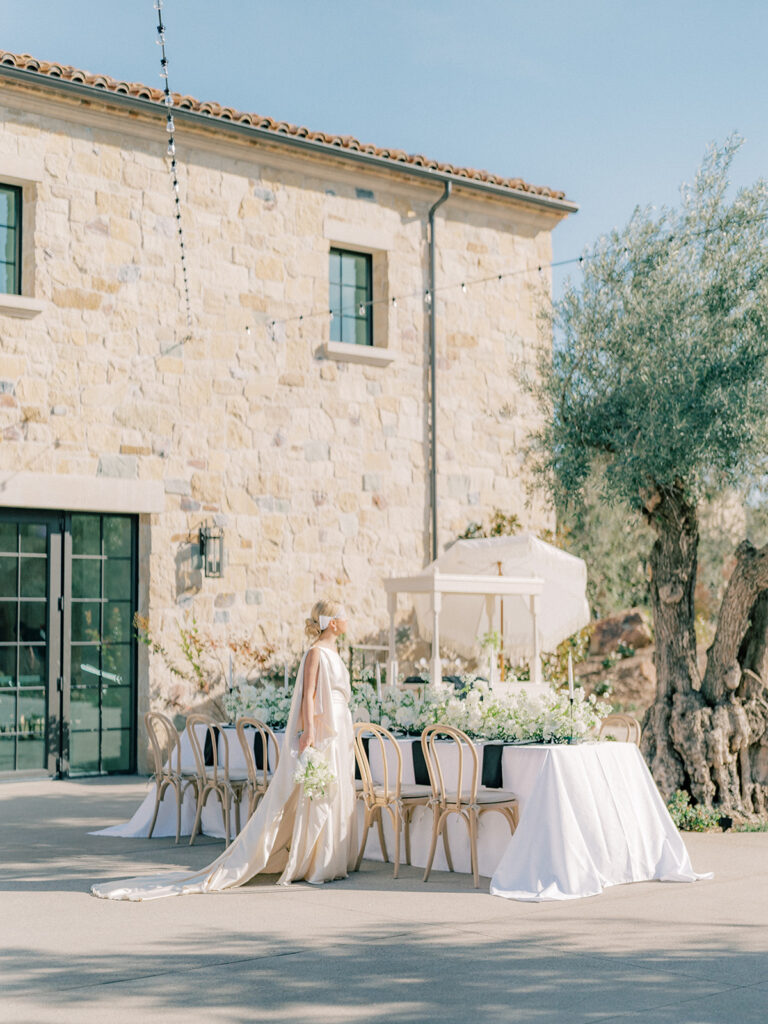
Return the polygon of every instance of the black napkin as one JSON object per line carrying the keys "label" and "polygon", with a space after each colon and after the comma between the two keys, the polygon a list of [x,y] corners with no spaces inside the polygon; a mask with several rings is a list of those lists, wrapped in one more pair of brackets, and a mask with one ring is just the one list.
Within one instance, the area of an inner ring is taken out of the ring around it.
{"label": "black napkin", "polygon": [[264,745],[261,734],[258,730],[254,730],[253,748],[256,766],[257,770],[261,771],[264,767]]}
{"label": "black napkin", "polygon": [[417,785],[430,785],[429,775],[420,740],[414,740],[412,743],[412,757],[414,772],[414,780]]}
{"label": "black napkin", "polygon": [[[366,757],[367,759],[369,756],[369,752],[370,736],[365,736],[365,734],[362,738],[362,742]],[[355,780],[361,780],[361,775],[359,766],[357,758],[355,758]]]}
{"label": "black napkin", "polygon": [[[213,766],[215,762],[218,765],[218,749],[216,753],[216,760],[214,761],[213,743],[211,737],[211,729],[206,728],[204,750],[204,762],[206,766]],[[215,736],[217,748],[220,734],[218,727],[214,726],[212,730]]]}
{"label": "black napkin", "polygon": [[503,784],[502,775],[502,761],[503,743],[494,743],[483,745],[482,772],[481,779],[483,787],[492,788],[502,788]]}

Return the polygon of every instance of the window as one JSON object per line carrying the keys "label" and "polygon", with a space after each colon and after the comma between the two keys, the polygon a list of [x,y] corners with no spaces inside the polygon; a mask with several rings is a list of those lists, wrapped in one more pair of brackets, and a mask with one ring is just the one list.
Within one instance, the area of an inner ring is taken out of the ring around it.
{"label": "window", "polygon": [[373,321],[372,298],[372,255],[332,248],[330,252],[329,278],[330,282],[330,309],[332,316],[330,327],[330,341],[361,345],[373,345],[372,325]]}
{"label": "window", "polygon": [[21,187],[0,184],[0,293],[21,295]]}

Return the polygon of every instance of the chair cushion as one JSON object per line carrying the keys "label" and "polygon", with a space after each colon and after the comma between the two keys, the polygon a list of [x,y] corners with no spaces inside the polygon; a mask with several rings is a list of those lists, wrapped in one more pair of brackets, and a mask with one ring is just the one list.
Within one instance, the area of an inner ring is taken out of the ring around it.
{"label": "chair cushion", "polygon": [[[410,799],[429,799],[432,795],[431,787],[417,784],[401,784],[401,799],[407,800]],[[380,785],[374,785],[374,791],[376,798],[383,798],[385,795],[384,787]],[[390,786],[390,794],[394,795],[394,786]]]}
{"label": "chair cushion", "polygon": [[[477,805],[489,805],[513,802],[517,799],[514,793],[504,790],[492,788],[493,789],[478,789],[477,796]],[[446,794],[446,803],[455,805],[457,797],[455,792]],[[468,794],[463,794],[462,799],[464,804],[468,803]]]}
{"label": "chair cushion", "polygon": [[516,795],[509,790],[493,789],[479,789],[477,795],[477,802],[484,805],[500,803],[507,803],[516,801]]}
{"label": "chair cushion", "polygon": [[401,797],[404,799],[427,799],[432,797],[432,786],[415,784],[401,784]]}

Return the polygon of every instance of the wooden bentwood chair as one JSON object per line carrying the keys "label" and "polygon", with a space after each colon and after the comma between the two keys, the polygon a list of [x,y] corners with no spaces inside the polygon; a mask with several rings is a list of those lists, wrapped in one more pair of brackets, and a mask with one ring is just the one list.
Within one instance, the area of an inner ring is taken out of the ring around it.
{"label": "wooden bentwood chair", "polygon": [[[248,795],[248,820],[251,817],[267,789],[277,768],[279,761],[279,746],[275,735],[271,728],[260,720],[253,717],[242,717],[237,720],[236,727],[238,739],[243,752],[248,776],[245,786],[245,791]],[[260,737],[262,768],[258,767],[254,747],[255,738]],[[245,734],[248,727],[255,731],[249,735]]]}
{"label": "wooden bentwood chair", "polygon": [[[222,744],[217,743],[219,734],[223,734],[223,728],[204,716],[195,714],[188,716],[186,726],[196,765],[198,784],[196,816],[190,839],[191,846],[199,830],[203,810],[210,795],[215,794],[221,806],[225,838],[225,847],[229,845],[231,838],[230,832],[231,806],[234,801],[236,824],[236,835],[240,830],[240,801],[248,778],[231,778],[229,768],[229,749],[228,738],[224,734]],[[204,744],[197,732],[197,726],[202,726],[201,733],[208,737],[213,754],[211,766],[205,764]],[[219,762],[223,751],[223,764]]]}
{"label": "wooden bentwood chair", "polygon": [[[404,829],[406,864],[411,864],[410,823],[415,807],[428,804],[431,794],[430,786],[402,784],[402,755],[400,747],[392,733],[381,726],[371,723],[358,722],[354,724],[355,752],[362,780],[361,798],[365,808],[362,839],[355,870],[359,870],[364,853],[370,828],[376,821],[383,858],[389,860],[383,829],[382,812],[386,810],[392,821],[394,832],[394,878],[398,877],[400,861],[400,834]],[[382,767],[382,781],[375,781],[370,766],[370,743],[377,743]],[[388,756],[388,750],[392,750],[395,770]],[[368,741],[368,751],[364,742],[364,736]]]}
{"label": "wooden bentwood chair", "polygon": [[170,718],[159,712],[147,712],[144,717],[145,725],[149,740],[153,764],[153,777],[156,788],[154,812],[149,830],[148,837],[152,837],[160,806],[166,791],[172,788],[176,799],[176,844],[180,842],[182,804],[185,790],[190,786],[193,790],[197,801],[198,793],[198,780],[197,773],[183,768],[181,760],[181,745],[179,733]]}
{"label": "wooden bentwood chair", "polygon": [[[502,813],[508,822],[512,834],[516,829],[518,817],[518,804],[514,794],[507,790],[478,788],[480,762],[477,750],[471,739],[459,729],[439,723],[427,727],[422,733],[421,744],[432,787],[433,826],[430,850],[423,880],[426,882],[430,874],[438,839],[442,833],[449,870],[453,870],[447,839],[447,820],[454,813],[466,823],[469,836],[474,887],[479,888],[478,849],[478,829],[480,816],[491,811]],[[441,758],[440,746],[443,742],[443,759],[447,751],[444,739],[456,745],[455,778],[446,779]],[[471,770],[470,786],[466,787],[463,782],[465,757],[468,757]]]}
{"label": "wooden bentwood chair", "polygon": [[632,716],[618,713],[613,713],[608,715],[601,721],[598,738],[600,740],[610,740],[640,744],[641,736],[641,726]]}

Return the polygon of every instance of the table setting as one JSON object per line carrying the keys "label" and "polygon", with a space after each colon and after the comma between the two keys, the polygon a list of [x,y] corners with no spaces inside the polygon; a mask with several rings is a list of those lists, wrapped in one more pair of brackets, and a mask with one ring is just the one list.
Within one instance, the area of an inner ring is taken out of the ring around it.
{"label": "table setting", "polygon": [[[419,737],[426,720],[446,722],[466,731],[478,748],[482,788],[511,790],[517,797],[520,820],[512,837],[501,815],[483,815],[478,830],[479,873],[491,879],[491,894],[523,901],[564,900],[596,895],[611,885],[644,880],[693,881],[700,877],[692,869],[685,846],[670,817],[639,750],[635,743],[597,742],[592,735],[606,707],[572,688],[546,698],[496,698],[480,680],[467,680],[466,692],[457,696],[453,686],[426,684],[420,693],[385,688],[379,695],[371,685],[354,690],[351,708],[356,721],[376,721],[393,732],[402,755],[402,785],[430,783]],[[285,695],[281,688],[241,687],[224,699],[232,718],[249,713],[271,725],[281,746]],[[432,821],[431,807],[417,807],[411,821],[411,863],[419,868],[426,864]],[[147,837],[154,801],[152,785],[130,821],[95,833],[103,836]],[[448,837],[455,871],[470,872],[470,848],[463,822],[455,820],[448,823]],[[228,744],[231,775],[246,774],[245,758],[232,723],[217,724],[217,745]],[[171,798],[162,800],[153,835],[175,835],[175,807]],[[213,801],[203,810],[202,831],[211,836],[224,836],[221,811]],[[182,804],[182,835],[191,833],[196,803],[188,791]],[[373,779],[380,780],[384,772],[379,747],[371,746],[369,754]],[[383,860],[378,834],[370,833],[364,858]],[[190,738],[181,732],[181,764],[193,767]],[[441,845],[434,860],[435,871],[449,868]],[[455,744],[446,744],[446,772],[451,775]],[[384,830],[388,851],[392,851],[393,833],[385,819]],[[254,751],[259,768],[264,763],[259,734]],[[462,786],[469,786],[469,764],[465,762]],[[214,754],[210,738],[205,760],[211,764]]]}

